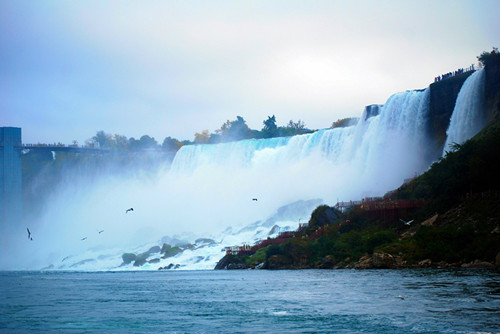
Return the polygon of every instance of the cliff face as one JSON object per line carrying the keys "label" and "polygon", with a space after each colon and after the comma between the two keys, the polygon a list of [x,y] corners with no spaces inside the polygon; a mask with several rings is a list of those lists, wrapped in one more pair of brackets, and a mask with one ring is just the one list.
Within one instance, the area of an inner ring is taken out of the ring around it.
{"label": "cliff face", "polygon": [[[429,157],[430,161],[436,160],[440,157],[443,146],[446,140],[446,133],[458,94],[464,82],[474,71],[471,71],[434,83],[430,85],[430,101],[429,110],[428,131],[432,146]],[[489,57],[485,67],[486,76],[485,91],[485,99],[488,118],[488,122],[495,120],[500,118],[500,55],[496,54]]]}
{"label": "cliff face", "polygon": [[486,100],[486,105],[489,121],[495,120],[500,118],[500,56],[498,55],[491,58],[489,62],[487,63],[485,68],[486,76],[485,96]]}
{"label": "cliff face", "polygon": [[464,82],[474,71],[469,71],[453,77],[434,83],[430,85],[430,95],[429,114],[428,127],[429,137],[431,138],[432,148],[429,152],[430,156],[430,161],[438,159],[441,155],[442,149],[446,140],[446,133],[458,94]]}

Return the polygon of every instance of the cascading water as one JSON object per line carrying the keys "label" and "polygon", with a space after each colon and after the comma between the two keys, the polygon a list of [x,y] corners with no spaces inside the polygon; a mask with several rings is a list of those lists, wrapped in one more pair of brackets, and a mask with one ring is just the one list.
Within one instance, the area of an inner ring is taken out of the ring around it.
{"label": "cascading water", "polygon": [[468,77],[464,83],[458,95],[447,132],[447,138],[443,150],[443,156],[449,151],[453,143],[461,144],[475,135],[483,128],[486,123],[484,93],[485,95],[485,69],[480,69]]}
{"label": "cascading water", "polygon": [[[170,168],[163,170],[153,177],[125,177],[103,178],[91,184],[65,184],[57,195],[48,202],[45,213],[37,224],[32,226],[36,242],[30,243],[28,247],[36,247],[36,251],[16,245],[10,252],[27,261],[14,268],[39,268],[52,262],[54,268],[86,270],[119,268],[123,252],[144,252],[153,245],[160,245],[163,236],[181,235],[185,238],[212,237],[216,242],[209,253],[198,254],[194,249],[185,252],[177,260],[193,264],[182,269],[211,269],[220,258],[222,247],[255,240],[235,232],[220,232],[229,227],[235,231],[271,216],[280,207],[300,200],[321,199],[332,206],[338,200],[353,200],[368,196],[378,196],[400,185],[405,179],[427,168],[429,161],[424,161],[426,121],[429,101],[429,89],[393,94],[383,106],[377,107],[379,115],[362,115],[356,126],[321,130],[314,133],[292,137],[242,141],[222,144],[183,146],[177,154]],[[299,221],[306,222],[312,211],[308,209],[287,218],[286,226],[297,227]],[[134,207],[133,213],[125,214],[125,208]],[[253,236],[263,232],[256,226]],[[162,260],[154,266],[166,266]]]}
{"label": "cascading water", "polygon": [[[230,173],[240,173],[260,174],[263,179],[277,170],[279,180],[286,180],[287,187],[298,180],[318,177],[325,181],[331,179],[331,183],[319,182],[322,186],[313,182],[300,182],[302,191],[296,188],[296,196],[302,196],[305,189],[314,188],[317,196],[321,195],[327,201],[334,201],[336,196],[354,196],[359,198],[365,193],[380,194],[399,184],[406,177],[425,168],[427,162],[422,161],[422,151],[425,147],[425,129],[429,99],[429,89],[419,91],[410,91],[393,95],[381,109],[380,114],[373,117],[362,116],[357,125],[351,127],[321,130],[314,133],[286,138],[241,141],[228,144],[184,146],[176,155],[172,167],[172,172],[195,173],[211,168],[231,168]],[[327,168],[322,173],[310,175],[319,165]],[[345,188],[357,189],[346,192]],[[265,183],[259,186],[265,189]],[[347,184],[342,181],[350,180]]]}

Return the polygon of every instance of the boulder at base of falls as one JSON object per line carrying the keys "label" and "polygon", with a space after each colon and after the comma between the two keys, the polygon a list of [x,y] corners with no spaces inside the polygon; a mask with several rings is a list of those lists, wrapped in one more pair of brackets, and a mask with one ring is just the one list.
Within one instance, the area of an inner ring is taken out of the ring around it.
{"label": "boulder at base of falls", "polygon": [[136,255],[132,253],[124,253],[122,256],[123,264],[129,264],[134,261],[135,261],[136,257]]}
{"label": "boulder at base of falls", "polygon": [[213,245],[217,243],[213,240],[208,238],[200,238],[195,240],[195,244],[200,244]]}
{"label": "boulder at base of falls", "polygon": [[[161,249],[160,248],[159,246],[153,246],[147,251],[143,253],[137,255],[136,257],[133,265],[136,266],[141,266],[148,262],[147,260],[150,255],[155,253],[159,253]],[[159,258],[158,261],[159,263]]]}
{"label": "boulder at base of falls", "polygon": [[162,258],[163,259],[174,256],[178,254],[184,252],[182,251],[184,250],[177,246],[169,248],[166,249]]}
{"label": "boulder at base of falls", "polygon": [[167,270],[174,269],[178,269],[182,266],[179,264],[175,264],[171,263],[167,266],[158,268],[158,270]]}
{"label": "boulder at base of falls", "polygon": [[214,269],[216,270],[231,269],[246,269],[250,268],[240,257],[233,255],[228,254],[223,257],[217,264]]}
{"label": "boulder at base of falls", "polygon": [[160,253],[163,254],[169,249],[173,247],[170,244],[164,243],[161,248]]}
{"label": "boulder at base of falls", "polygon": [[161,249],[160,248],[159,246],[154,246],[150,248],[147,252],[148,254],[159,253]]}

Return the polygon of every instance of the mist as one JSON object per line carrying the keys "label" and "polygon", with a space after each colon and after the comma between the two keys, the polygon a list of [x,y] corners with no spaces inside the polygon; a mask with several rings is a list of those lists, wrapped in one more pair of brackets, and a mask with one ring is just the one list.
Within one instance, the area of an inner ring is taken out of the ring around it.
{"label": "mist", "polygon": [[[48,264],[58,262],[66,257],[86,253],[104,258],[109,253],[119,254],[152,242],[159,243],[162,238],[176,236],[187,240],[199,237],[215,237],[228,227],[241,227],[266,218],[278,208],[294,201],[320,198],[331,206],[338,201],[358,200],[367,196],[379,196],[399,186],[405,178],[411,177],[427,168],[429,161],[425,161],[425,125],[430,93],[426,90],[401,93],[391,96],[378,115],[373,117],[363,114],[355,126],[321,130],[314,133],[285,138],[250,140],[210,145],[190,145],[182,147],[171,164],[166,162],[149,168],[142,165],[141,171],[116,173],[117,168],[109,168],[97,174],[90,170],[70,171],[58,188],[46,202],[42,212],[35,220],[26,222],[33,234],[33,241],[26,240],[26,230],[22,226],[9,241],[2,248],[11,255],[2,257],[2,267],[21,269],[38,269]],[[133,212],[125,213],[127,208],[134,208]]]}

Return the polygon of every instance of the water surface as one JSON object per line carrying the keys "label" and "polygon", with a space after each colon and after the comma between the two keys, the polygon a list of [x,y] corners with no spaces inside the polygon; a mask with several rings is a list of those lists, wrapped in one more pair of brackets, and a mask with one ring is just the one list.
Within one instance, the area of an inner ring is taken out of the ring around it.
{"label": "water surface", "polygon": [[161,332],[240,333],[264,332],[279,333],[341,332],[396,333],[451,333],[500,332],[500,276],[498,271],[472,270],[311,270],[279,271],[248,270],[244,271],[100,272],[0,272],[0,333],[40,332],[45,333],[157,333]]}

